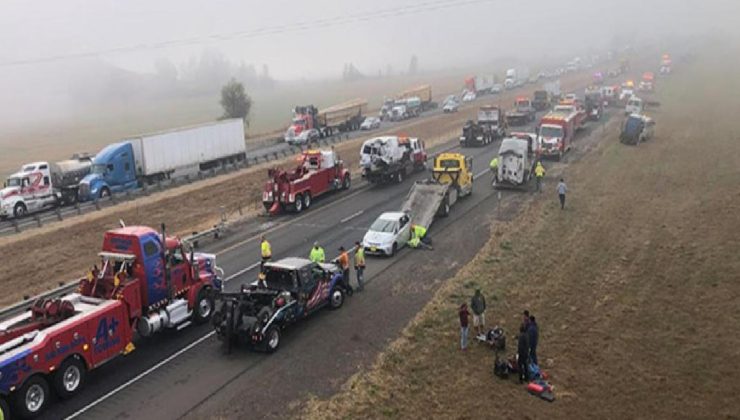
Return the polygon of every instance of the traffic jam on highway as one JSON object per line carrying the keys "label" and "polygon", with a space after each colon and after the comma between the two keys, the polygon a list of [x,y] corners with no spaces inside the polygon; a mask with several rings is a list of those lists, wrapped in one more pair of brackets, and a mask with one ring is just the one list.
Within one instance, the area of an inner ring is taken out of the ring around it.
{"label": "traffic jam on highway", "polygon": [[[269,170],[262,194],[264,212],[280,222],[258,232],[252,232],[225,248],[201,253],[192,240],[168,235],[164,224],[155,228],[121,225],[104,233],[96,264],[77,282],[76,289],[35,298],[30,305],[18,305],[0,312],[0,419],[37,417],[56,404],[50,418],[74,417],[87,413],[162,364],[138,366],[127,381],[85,389],[95,370],[134,351],[156,352],[145,341],[165,332],[185,337],[191,342],[176,342],[181,352],[206,342],[228,354],[235,347],[270,353],[277,351],[290,326],[324,309],[336,311],[372,281],[372,277],[394,259],[410,253],[403,248],[433,250],[432,229],[454,223],[456,206],[461,217],[499,189],[534,191],[536,166],[544,160],[563,160],[588,124],[607,120],[608,108],[625,110],[620,139],[626,145],[649,140],[654,122],[644,114],[651,101],[637,96],[655,90],[653,73],[646,71],[636,89],[633,79],[615,84],[608,82],[630,71],[626,57],[616,67],[598,71],[583,92],[562,92],[558,77],[570,68],[582,72],[616,59],[584,62],[577,58],[561,68],[531,76],[525,68],[509,69],[501,85],[494,76],[467,78],[462,95],[449,95],[440,106],[433,104],[430,85],[415,87],[385,101],[377,117],[367,116],[367,101],[356,100],[322,110],[311,105],[296,107],[284,142],[309,145],[317,140],[341,132],[380,128],[380,121],[401,121],[435,108],[454,113],[462,103],[481,98],[476,120],[466,121],[455,140],[428,150],[423,139],[406,135],[381,135],[364,140],[359,148],[362,186],[353,188],[351,172],[333,148],[304,147],[293,167]],[[227,120],[217,123],[134,137],[107,146],[94,156],[78,156],[70,161],[29,163],[8,178],[0,195],[2,215],[17,218],[38,209],[100,198],[164,178],[245,159],[243,121]],[[511,109],[485,103],[486,98],[503,91],[514,91],[527,84],[542,85],[530,96],[516,93]],[[290,226],[302,225],[307,237],[295,242]],[[670,56],[663,55],[659,75],[671,74]],[[77,394],[85,394],[83,403],[65,403]],[[181,153],[171,153],[176,142]],[[254,256],[245,265],[244,254]],[[95,384],[107,382],[98,376]]]}

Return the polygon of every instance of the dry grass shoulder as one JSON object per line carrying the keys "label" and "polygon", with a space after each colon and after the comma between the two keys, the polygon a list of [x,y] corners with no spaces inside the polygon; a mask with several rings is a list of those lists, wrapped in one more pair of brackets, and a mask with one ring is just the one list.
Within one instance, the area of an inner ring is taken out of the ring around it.
{"label": "dry grass shoulder", "polygon": [[[740,107],[740,81],[730,66],[711,59],[680,69],[669,79],[658,82],[663,106],[653,114],[658,124],[656,139],[634,148],[618,144],[615,132],[584,160],[565,168],[570,190],[566,212],[558,210],[551,181],[546,192],[512,222],[495,224],[489,244],[434,297],[368,371],[357,373],[334,398],[310,401],[302,415],[313,418],[731,418],[740,413],[738,374],[740,315],[738,308],[740,261],[740,182],[740,137],[734,115]],[[456,308],[469,299],[475,287],[481,287],[489,300],[488,322],[505,326],[511,353],[521,310],[527,308],[537,315],[540,326],[539,359],[552,377],[558,399],[553,405],[530,396],[515,381],[503,381],[492,376],[493,352],[475,344],[469,353],[459,353]]]}

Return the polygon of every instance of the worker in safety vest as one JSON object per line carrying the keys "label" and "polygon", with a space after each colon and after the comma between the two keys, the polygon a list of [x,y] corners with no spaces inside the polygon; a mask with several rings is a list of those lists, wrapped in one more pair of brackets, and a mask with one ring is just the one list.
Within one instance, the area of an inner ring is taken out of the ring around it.
{"label": "worker in safety vest", "polygon": [[499,167],[498,157],[494,157],[490,162],[489,165],[490,169],[493,174],[492,185],[496,184],[498,180],[498,165]]}
{"label": "worker in safety vest", "polygon": [[424,240],[427,232],[427,229],[420,225],[412,224],[411,229],[411,238],[407,244],[412,248],[417,248],[421,246],[432,250],[431,245]]}
{"label": "worker in safety vest", "polygon": [[364,248],[358,240],[355,244],[354,265],[355,268],[358,286],[357,290],[361,292],[364,288],[364,279],[365,259]]}
{"label": "worker in safety vest", "polygon": [[542,165],[541,161],[538,161],[534,171],[535,172],[536,184],[536,188],[538,192],[541,192],[541,189],[542,181],[544,177],[546,172],[543,165]]}
{"label": "worker in safety vest", "polygon": [[262,235],[261,238],[261,269],[264,265],[266,261],[267,262],[270,261],[272,256],[271,247],[270,243],[269,243],[264,235]]}
{"label": "worker in safety vest", "polygon": [[314,242],[313,248],[311,249],[309,257],[310,260],[315,263],[324,263],[325,261],[325,253],[323,248],[319,246],[319,242]]}
{"label": "worker in safety vest", "polygon": [[345,289],[350,296],[352,292],[352,288],[350,284],[350,258],[348,253],[342,245],[339,249],[340,254],[338,258],[338,262],[342,269],[342,279]]}

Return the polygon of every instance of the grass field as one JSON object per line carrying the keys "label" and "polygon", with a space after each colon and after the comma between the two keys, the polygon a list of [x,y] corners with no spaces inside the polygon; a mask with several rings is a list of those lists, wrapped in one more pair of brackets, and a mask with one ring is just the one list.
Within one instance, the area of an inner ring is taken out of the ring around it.
{"label": "grass field", "polygon": [[[657,122],[657,138],[635,148],[618,144],[616,131],[608,132],[608,138],[582,160],[564,168],[570,191],[565,212],[556,203],[553,179],[547,179],[546,192],[511,222],[495,222],[489,243],[472,262],[447,283],[368,370],[359,372],[330,400],[311,400],[301,416],[309,418],[667,418],[738,418],[740,411],[738,376],[740,348],[740,282],[740,239],[740,133],[734,120],[740,105],[740,81],[734,68],[723,60],[737,56],[736,50],[702,54],[695,63],[676,65],[676,74],[657,83],[662,106],[651,113]],[[557,399],[552,405],[527,394],[514,380],[504,381],[492,376],[493,353],[476,343],[467,354],[458,350],[457,306],[470,298],[476,286],[482,288],[489,301],[488,322],[505,327],[510,353],[514,353],[519,315],[526,307],[537,316],[540,326],[539,358],[544,369],[551,374]]]}

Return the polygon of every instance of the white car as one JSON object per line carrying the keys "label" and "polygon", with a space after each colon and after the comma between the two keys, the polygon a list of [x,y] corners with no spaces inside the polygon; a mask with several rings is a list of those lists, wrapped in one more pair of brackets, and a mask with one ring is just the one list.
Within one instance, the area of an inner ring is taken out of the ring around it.
{"label": "white car", "polygon": [[446,102],[443,107],[443,111],[444,113],[448,113],[457,112],[459,107],[459,105],[457,101],[453,100]]}
{"label": "white car", "polygon": [[411,232],[410,227],[411,224],[409,215],[403,212],[387,212],[380,215],[370,227],[364,237],[362,243],[366,253],[370,254],[392,256],[409,241]]}
{"label": "white car", "polygon": [[503,92],[504,88],[504,87],[501,83],[497,83],[492,86],[491,91],[492,94],[497,94]]}
{"label": "white car", "polygon": [[380,119],[376,117],[366,117],[363,121],[360,127],[361,130],[371,130],[379,128],[381,123]]}
{"label": "white car", "polygon": [[465,93],[462,98],[462,102],[471,102],[475,100],[476,98],[477,97],[475,92],[469,91]]}

